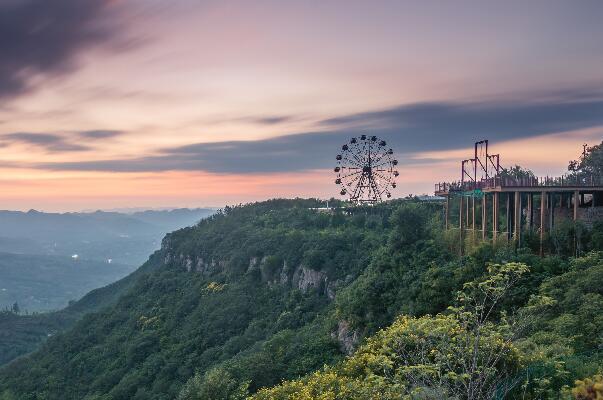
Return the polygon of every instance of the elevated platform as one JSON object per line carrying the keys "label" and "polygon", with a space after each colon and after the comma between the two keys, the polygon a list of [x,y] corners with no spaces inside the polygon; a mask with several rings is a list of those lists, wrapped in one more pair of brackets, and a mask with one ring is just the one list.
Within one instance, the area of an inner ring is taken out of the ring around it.
{"label": "elevated platform", "polygon": [[[603,176],[586,175],[585,173],[564,175],[559,177],[539,177],[530,176],[516,177],[508,176],[509,172],[501,167],[499,154],[489,154],[489,140],[482,140],[474,143],[473,157],[461,161],[461,181],[436,183],[434,194],[445,198],[445,229],[459,229],[460,249],[463,253],[465,235],[470,231],[473,238],[480,230],[483,241],[491,237],[494,242],[501,234],[521,245],[522,233],[529,231],[533,234],[537,232],[540,237],[540,254],[543,254],[545,234],[553,230],[557,220],[568,219],[584,222],[587,226],[603,219]],[[521,168],[511,168],[511,173],[527,175]],[[454,221],[450,220],[452,212],[459,216]],[[589,150],[585,144],[583,151],[583,159]]]}
{"label": "elevated platform", "polygon": [[603,191],[603,177],[591,177],[583,179],[578,179],[573,177],[543,178],[504,178],[496,177],[481,180],[476,182],[471,181],[467,182],[447,182],[435,184],[434,195],[444,197],[452,195],[460,195],[480,197],[484,193],[509,193],[513,192],[530,193],[571,193],[578,192],[584,194],[590,194]]}
{"label": "elevated platform", "polygon": [[575,177],[543,178],[507,178],[495,177],[478,181],[443,183],[435,184],[435,195],[445,197],[445,225],[447,230],[452,228],[451,213],[451,204],[455,198],[455,207],[458,217],[455,222],[460,232],[461,248],[467,231],[474,236],[480,231],[483,241],[490,237],[494,240],[503,235],[521,245],[522,235],[525,230],[538,232],[540,237],[540,253],[543,254],[543,245],[546,232],[553,230],[557,220],[563,219],[580,220],[588,226],[603,219],[603,177],[589,177],[585,179],[579,179]]}

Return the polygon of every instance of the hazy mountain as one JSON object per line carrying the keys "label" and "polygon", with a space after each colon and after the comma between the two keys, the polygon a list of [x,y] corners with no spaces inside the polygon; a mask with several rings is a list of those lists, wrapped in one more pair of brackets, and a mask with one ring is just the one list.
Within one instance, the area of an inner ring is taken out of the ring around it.
{"label": "hazy mountain", "polygon": [[215,211],[212,209],[192,209],[180,208],[182,209],[164,210],[148,210],[140,211],[129,214],[131,217],[143,222],[157,226],[161,226],[169,231],[172,231],[190,225],[191,217],[195,218],[198,220],[205,217]]}
{"label": "hazy mountain", "polygon": [[169,211],[149,211],[126,214],[114,212],[68,213],[45,213],[32,210],[28,212],[0,211],[0,309],[10,307],[16,302],[22,310],[33,311],[55,310],[65,307],[70,300],[76,300],[91,290],[108,284],[125,276],[145,261],[151,253],[160,247],[161,239],[166,233],[182,227],[193,225],[214,211],[209,209],[180,209]]}
{"label": "hazy mountain", "polygon": [[9,211],[0,211],[0,251],[24,254],[77,255],[84,259],[106,260],[111,258],[114,262],[138,266],[143,263],[151,252],[159,248],[161,239],[167,232],[194,224],[215,211],[210,209],[180,209],[169,211],[145,211],[130,214],[98,211],[89,213],[47,213],[31,210],[27,212]]}
{"label": "hazy mountain", "polygon": [[93,289],[109,284],[123,277],[133,271],[136,267],[111,262],[80,259],[63,256],[35,255],[0,253],[0,309],[9,308],[16,302],[22,312],[57,310],[65,307],[70,300],[77,300]]}

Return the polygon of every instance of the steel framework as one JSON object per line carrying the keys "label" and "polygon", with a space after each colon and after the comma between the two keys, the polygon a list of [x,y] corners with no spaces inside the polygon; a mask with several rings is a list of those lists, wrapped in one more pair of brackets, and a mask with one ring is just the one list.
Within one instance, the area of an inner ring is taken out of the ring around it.
{"label": "steel framework", "polygon": [[461,165],[461,185],[464,186],[467,181],[471,186],[478,187],[478,182],[499,176],[500,171],[500,154],[489,154],[488,144],[488,140],[482,140],[474,143],[474,157],[470,159],[462,160]]}

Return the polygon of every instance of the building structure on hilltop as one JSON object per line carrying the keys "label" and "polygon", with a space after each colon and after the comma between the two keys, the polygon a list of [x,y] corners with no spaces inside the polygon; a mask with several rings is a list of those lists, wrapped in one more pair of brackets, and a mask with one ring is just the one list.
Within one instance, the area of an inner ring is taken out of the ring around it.
{"label": "building structure on hilltop", "polygon": [[[569,175],[558,177],[536,177],[524,171],[519,171],[514,175],[502,172],[499,154],[489,154],[488,141],[484,140],[474,144],[474,158],[461,161],[461,181],[439,183],[435,184],[435,195],[445,197],[445,226],[447,230],[459,228],[461,244],[469,232],[474,237],[481,235],[482,240],[496,240],[502,236],[520,245],[524,232],[534,232],[540,235],[540,255],[544,252],[545,235],[552,230],[558,221],[566,220],[581,221],[590,227],[593,222],[603,220],[603,176],[593,176]],[[452,225],[454,218],[450,213],[454,201],[458,207],[457,228]]]}

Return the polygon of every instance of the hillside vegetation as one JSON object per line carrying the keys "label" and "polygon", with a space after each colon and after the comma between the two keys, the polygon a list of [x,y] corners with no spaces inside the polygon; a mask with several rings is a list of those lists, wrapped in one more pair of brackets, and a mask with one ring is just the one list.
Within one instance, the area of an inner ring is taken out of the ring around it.
{"label": "hillside vegetation", "polygon": [[[402,199],[372,207],[324,213],[311,209],[321,205],[317,200],[272,200],[224,210],[193,227],[182,229],[166,236],[161,250],[154,254],[113,303],[83,317],[67,332],[51,337],[38,352],[16,360],[0,370],[0,399],[236,399],[254,395],[258,398],[399,398],[403,396],[485,398],[482,394],[500,393],[525,398],[553,398],[569,391],[575,379],[594,377],[602,363],[603,256],[597,242],[583,243],[591,252],[579,259],[563,253],[541,259],[529,251],[502,244],[479,244],[460,258],[448,248],[441,232],[441,205]],[[478,354],[472,368],[466,368],[460,355]],[[480,311],[478,298],[492,305],[486,317]],[[460,391],[462,386],[472,386],[472,391]],[[487,354],[499,355],[493,363]]]}
{"label": "hillside vegetation", "polygon": [[112,284],[91,291],[78,301],[72,303],[62,310],[47,313],[17,314],[11,310],[0,312],[0,366],[18,357],[36,350],[45,340],[67,329],[86,314],[107,307],[115,302],[136,280],[139,275],[147,272],[153,265],[145,265],[126,277]]}

